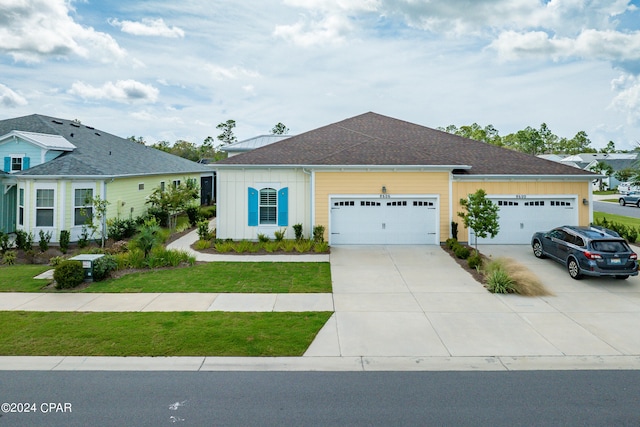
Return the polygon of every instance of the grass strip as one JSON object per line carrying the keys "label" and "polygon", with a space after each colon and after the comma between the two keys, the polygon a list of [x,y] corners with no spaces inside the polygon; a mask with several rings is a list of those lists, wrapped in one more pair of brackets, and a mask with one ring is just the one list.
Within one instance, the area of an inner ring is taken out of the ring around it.
{"label": "grass strip", "polygon": [[[631,226],[640,228],[640,218],[636,218],[607,213],[601,212],[593,212],[594,221],[596,221],[605,218],[610,222],[616,222],[627,226]],[[635,209],[631,207],[627,209]]]}
{"label": "grass strip", "polygon": [[91,313],[83,312],[0,312],[0,355],[25,356],[301,356],[330,316],[331,312],[236,313],[214,312],[148,312]]}
{"label": "grass strip", "polygon": [[[253,293],[318,293],[331,292],[331,276],[329,263],[267,262],[215,262],[180,268],[143,271],[125,275],[119,278],[96,282],[81,291],[84,292],[112,292],[117,293],[154,292]],[[0,268],[0,292],[39,292],[49,282],[31,279],[33,276],[47,269],[40,266],[41,270],[26,268],[32,266],[17,265]],[[11,276],[11,280],[5,278],[5,273]]]}

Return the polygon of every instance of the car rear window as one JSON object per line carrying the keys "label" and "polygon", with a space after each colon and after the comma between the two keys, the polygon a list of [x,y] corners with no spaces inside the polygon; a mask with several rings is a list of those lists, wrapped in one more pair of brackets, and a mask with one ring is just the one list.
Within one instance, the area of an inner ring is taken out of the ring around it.
{"label": "car rear window", "polygon": [[628,250],[624,242],[620,241],[593,241],[592,246],[594,250],[602,252],[623,252]]}

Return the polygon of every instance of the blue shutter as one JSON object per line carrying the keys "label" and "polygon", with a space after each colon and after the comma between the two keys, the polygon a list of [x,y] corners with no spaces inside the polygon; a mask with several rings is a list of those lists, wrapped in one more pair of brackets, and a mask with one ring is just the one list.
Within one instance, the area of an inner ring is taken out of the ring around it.
{"label": "blue shutter", "polygon": [[278,191],[278,202],[277,200],[278,208],[278,226],[288,226],[288,187],[284,187]]}
{"label": "blue shutter", "polygon": [[248,190],[248,226],[258,226],[258,192],[256,189],[249,187]]}
{"label": "blue shutter", "polygon": [[11,158],[9,157],[4,157],[4,171],[6,172],[10,172],[11,164]]}
{"label": "blue shutter", "polygon": [[28,157],[24,157],[22,163],[22,169],[25,170],[29,168],[30,166],[30,158]]}

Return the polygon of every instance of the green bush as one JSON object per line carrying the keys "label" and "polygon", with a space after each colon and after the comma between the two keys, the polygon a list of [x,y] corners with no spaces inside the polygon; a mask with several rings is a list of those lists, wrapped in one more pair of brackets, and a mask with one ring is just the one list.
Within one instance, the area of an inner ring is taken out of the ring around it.
{"label": "green bush", "polygon": [[199,211],[200,216],[203,218],[210,219],[215,217],[216,215],[216,206],[207,206],[205,207],[201,207]]}
{"label": "green bush", "polygon": [[316,242],[322,242],[324,241],[324,237],[325,227],[322,225],[318,225],[313,227],[313,241]]}
{"label": "green bush", "polygon": [[28,251],[32,250],[33,242],[33,233],[28,233],[23,230],[16,230],[16,237],[15,242],[18,249],[22,249],[24,251]]}
{"label": "green bush", "polygon": [[110,239],[117,241],[130,238],[134,236],[137,230],[137,225],[136,220],[132,219],[111,218],[107,220],[107,234]]}
{"label": "green bush", "polygon": [[295,240],[301,240],[302,238],[302,234],[303,228],[302,224],[294,224],[293,227],[295,235]]}
{"label": "green bush", "polygon": [[269,235],[268,237],[267,235],[260,233],[258,233],[257,238],[258,238],[258,242],[262,243],[266,243],[270,241]]}
{"label": "green bush", "polygon": [[234,246],[233,242],[220,240],[217,240],[214,246],[215,250],[220,253],[227,253],[232,251],[234,247]]}
{"label": "green bush", "polygon": [[11,250],[8,250],[4,252],[2,259],[2,263],[8,265],[14,265],[17,258],[17,255],[15,251]]}
{"label": "green bush", "polygon": [[[311,251],[313,247],[314,243],[313,241],[312,241],[304,239],[295,242],[295,250],[300,253],[303,253]],[[316,241],[315,244],[323,243],[323,241]]]}
{"label": "green bush", "polygon": [[82,226],[81,234],[77,242],[78,247],[81,248],[85,248],[88,244],[89,238],[89,234],[88,229],[86,225]]}
{"label": "green bush", "polygon": [[197,250],[202,250],[211,248],[212,244],[211,240],[206,240],[198,239],[194,244],[194,248]]}
{"label": "green bush", "polygon": [[458,242],[456,238],[450,238],[445,241],[445,243],[446,247],[451,250],[452,250],[455,245],[459,243]]}
{"label": "green bush", "polygon": [[509,276],[505,270],[500,268],[501,269],[496,269],[489,273],[487,277],[487,288],[490,292],[495,293],[502,293],[502,294],[515,292],[513,280]]}
{"label": "green bush", "polygon": [[156,219],[157,223],[162,227],[168,227],[169,221],[169,212],[157,207],[149,207],[147,210],[147,215]]}
{"label": "green bush", "polygon": [[476,252],[474,250],[474,254],[468,257],[467,260],[468,266],[473,269],[476,269],[482,267],[482,259],[480,255]]}
{"label": "green bush", "polygon": [[458,258],[463,259],[467,259],[470,255],[470,250],[465,246],[460,245],[456,245],[453,249],[454,253]]}
{"label": "green bush", "polygon": [[117,270],[118,264],[114,256],[110,255],[106,255],[102,257],[97,259],[93,264],[93,281],[101,281],[108,277],[111,272]]}
{"label": "green bush", "polygon": [[45,252],[48,250],[50,241],[52,237],[52,233],[53,232],[49,231],[45,233],[44,230],[40,230],[39,233],[39,247],[41,252]]}
{"label": "green bush", "polygon": [[211,238],[211,232],[209,228],[209,221],[205,220],[202,220],[197,223],[197,233],[199,237],[200,240],[210,240]]}
{"label": "green bush", "polygon": [[11,243],[10,241],[9,234],[0,231],[0,249],[3,253],[4,252],[8,251],[11,247]]}
{"label": "green bush", "polygon": [[200,208],[197,206],[190,206],[185,209],[191,228],[192,227],[196,227],[197,225],[202,219],[200,215]]}
{"label": "green bush", "polygon": [[451,228],[452,238],[457,240],[458,236],[458,223],[454,221],[452,221],[451,224]]}
{"label": "green bush", "polygon": [[313,248],[314,252],[319,253],[325,253],[329,251],[329,244],[326,242],[318,242],[313,245]]}
{"label": "green bush", "polygon": [[61,230],[60,233],[60,237],[59,241],[60,249],[63,254],[66,254],[68,250],[70,241],[70,231],[68,230]]}
{"label": "green bush", "polygon": [[54,279],[56,283],[56,289],[68,289],[73,288],[81,284],[84,279],[84,271],[82,266],[82,262],[68,260],[59,264],[54,271]]}
{"label": "green bush", "polygon": [[286,228],[279,230],[274,232],[275,240],[275,241],[279,242],[283,240],[286,233]]}
{"label": "green bush", "polygon": [[56,256],[51,258],[50,257],[49,264],[50,266],[57,267],[61,262],[65,261],[65,258],[61,256]]}

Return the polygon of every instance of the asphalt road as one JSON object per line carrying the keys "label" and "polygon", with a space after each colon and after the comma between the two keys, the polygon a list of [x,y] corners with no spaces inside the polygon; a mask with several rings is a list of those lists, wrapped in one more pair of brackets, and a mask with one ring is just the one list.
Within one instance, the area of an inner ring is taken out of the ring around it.
{"label": "asphalt road", "polygon": [[[593,201],[593,211],[603,212],[607,213],[620,215],[629,217],[640,218],[640,209],[635,206],[630,206],[628,205],[623,207],[618,204],[607,202],[603,202]],[[616,195],[611,197],[617,197]]]}
{"label": "asphalt road", "polygon": [[416,425],[439,426],[506,426],[525,425],[548,426],[572,425],[589,426],[640,426],[640,371],[430,372],[182,372],[102,372],[2,371],[0,375],[1,426],[155,426],[168,425],[199,426],[333,426],[385,426]]}

